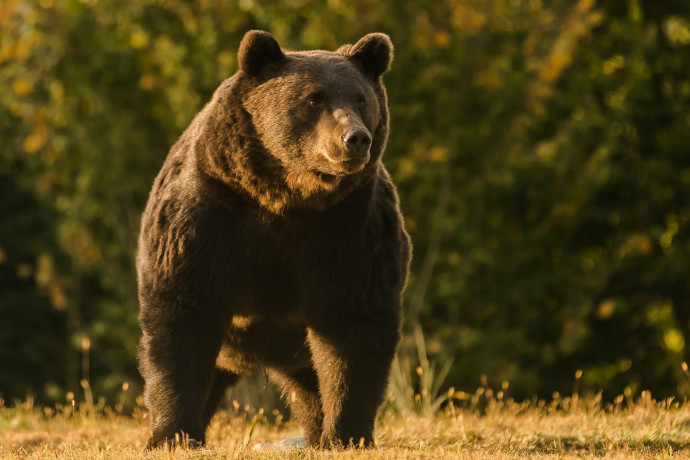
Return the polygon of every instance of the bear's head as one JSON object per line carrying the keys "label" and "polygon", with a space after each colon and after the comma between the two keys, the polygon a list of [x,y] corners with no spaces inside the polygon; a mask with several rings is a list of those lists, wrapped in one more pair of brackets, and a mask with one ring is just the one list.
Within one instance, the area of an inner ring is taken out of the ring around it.
{"label": "bear's head", "polygon": [[[252,157],[243,163],[253,170],[242,173],[256,176],[250,185],[271,189],[263,191],[272,207],[278,210],[294,204],[321,207],[327,206],[363,184],[377,174],[388,131],[388,110],[385,90],[381,82],[381,75],[388,70],[392,59],[393,47],[388,35],[378,33],[368,34],[353,45],[344,45],[335,52],[317,51],[285,52],[269,33],[261,31],[249,31],[243,39],[238,51],[239,71],[232,80],[241,101],[242,110],[251,125],[252,133],[247,154]],[[287,201],[280,206],[277,200]]]}

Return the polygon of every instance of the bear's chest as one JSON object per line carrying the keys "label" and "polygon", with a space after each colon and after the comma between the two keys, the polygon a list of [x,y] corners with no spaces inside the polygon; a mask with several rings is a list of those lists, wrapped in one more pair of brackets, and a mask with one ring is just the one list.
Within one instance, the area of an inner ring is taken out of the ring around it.
{"label": "bear's chest", "polygon": [[227,248],[219,256],[218,264],[224,266],[225,296],[236,314],[280,316],[291,322],[299,322],[304,315],[304,309],[317,298],[327,298],[338,295],[343,286],[352,287],[363,286],[368,270],[362,268],[370,265],[368,258],[371,254],[360,222],[353,221],[343,222],[318,215],[308,218],[266,222],[249,215],[237,215],[227,221],[228,231],[224,243],[218,246]]}

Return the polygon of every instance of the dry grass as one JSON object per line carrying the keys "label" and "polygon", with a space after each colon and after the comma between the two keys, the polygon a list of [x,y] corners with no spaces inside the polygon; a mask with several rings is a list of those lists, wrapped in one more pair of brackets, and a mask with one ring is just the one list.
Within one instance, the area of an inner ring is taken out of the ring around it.
{"label": "dry grass", "polygon": [[208,445],[206,449],[144,452],[143,447],[149,431],[143,412],[138,410],[131,416],[120,415],[109,409],[84,408],[73,412],[73,408],[42,409],[34,407],[30,401],[15,407],[0,406],[0,458],[5,459],[161,459],[287,458],[298,459],[402,458],[407,459],[427,458],[496,459],[530,458],[544,459],[579,458],[690,458],[690,404],[653,401],[647,392],[637,400],[619,398],[616,404],[601,404],[598,398],[581,399],[556,397],[550,402],[536,401],[520,403],[489,398],[481,416],[477,410],[447,407],[445,412],[433,417],[421,417],[410,414],[401,415],[389,410],[380,417],[377,429],[378,448],[362,451],[321,452],[309,449],[297,449],[286,451],[256,452],[251,448],[256,442],[273,441],[299,435],[299,428],[293,423],[270,423],[260,420],[248,441],[252,423],[243,412],[225,412],[215,416],[208,434]]}

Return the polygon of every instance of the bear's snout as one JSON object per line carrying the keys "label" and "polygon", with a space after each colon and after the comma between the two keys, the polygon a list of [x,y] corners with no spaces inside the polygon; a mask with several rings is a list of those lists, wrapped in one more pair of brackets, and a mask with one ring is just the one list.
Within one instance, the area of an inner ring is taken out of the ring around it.
{"label": "bear's snout", "polygon": [[331,166],[328,171],[340,175],[344,174],[346,175],[361,171],[369,161],[370,157],[370,148],[372,144],[372,139],[369,130],[361,126],[349,127],[343,134],[333,139],[329,145],[329,148],[321,150],[324,157],[330,162]]}
{"label": "bear's snout", "polygon": [[348,131],[342,138],[343,141],[348,151],[348,160],[362,159],[366,157],[371,143],[371,136],[369,131],[363,128],[356,128]]}

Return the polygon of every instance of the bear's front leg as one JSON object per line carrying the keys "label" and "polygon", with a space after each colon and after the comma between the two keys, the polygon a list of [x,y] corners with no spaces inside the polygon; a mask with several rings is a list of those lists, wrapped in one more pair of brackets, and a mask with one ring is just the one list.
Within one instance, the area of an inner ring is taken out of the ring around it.
{"label": "bear's front leg", "polygon": [[183,444],[186,437],[189,441],[188,447],[202,446],[205,441],[205,430],[204,409],[214,378],[216,360],[221,346],[223,334],[222,321],[212,321],[195,311],[186,311],[179,306],[166,311],[158,306],[144,305],[140,317],[143,334],[140,349],[140,368],[145,381],[144,396],[150,419],[151,433],[147,447],[152,448],[166,444],[170,445]]}
{"label": "bear's front leg", "polygon": [[309,328],[308,339],[318,377],[324,417],[320,444],[322,448],[332,448],[347,447],[351,445],[373,447],[374,443],[373,434],[377,411],[384,399],[392,362],[400,337],[400,317],[396,310],[384,314],[380,312],[375,318],[359,318],[358,322],[340,321],[327,322]]}

